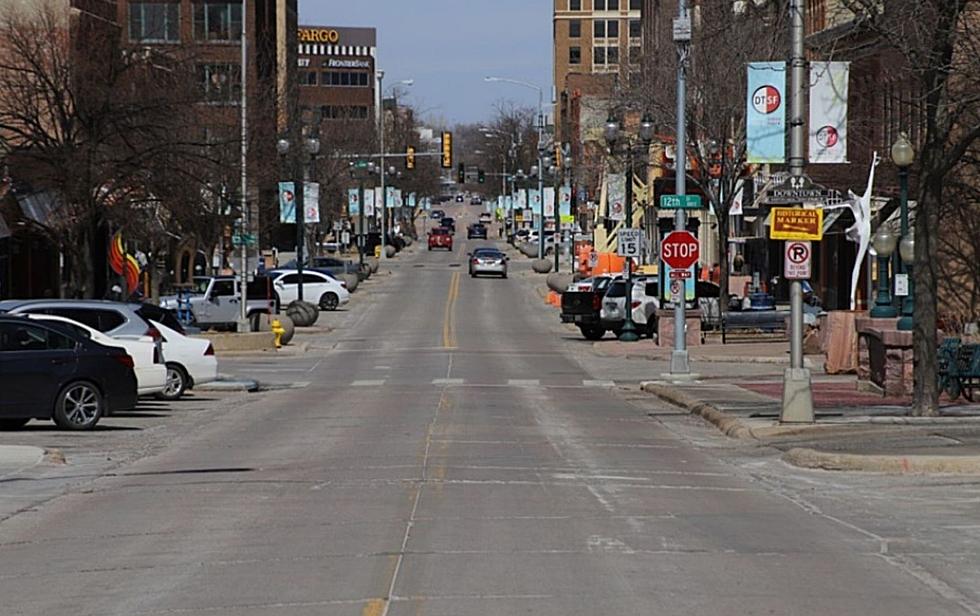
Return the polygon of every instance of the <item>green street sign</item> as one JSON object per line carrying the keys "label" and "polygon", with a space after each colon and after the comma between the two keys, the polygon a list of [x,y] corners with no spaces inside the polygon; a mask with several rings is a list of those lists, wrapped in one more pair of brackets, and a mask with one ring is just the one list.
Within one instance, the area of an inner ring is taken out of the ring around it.
{"label": "green street sign", "polygon": [[238,247],[243,245],[253,247],[257,245],[257,237],[253,234],[245,234],[244,237],[239,234],[234,234],[232,237],[232,242],[233,246]]}
{"label": "green street sign", "polygon": [[702,205],[702,200],[700,195],[662,195],[660,198],[660,209],[701,209]]}
{"label": "green street sign", "polygon": [[360,170],[363,169],[367,169],[369,165],[369,162],[364,160],[358,160],[355,164],[355,168]]}

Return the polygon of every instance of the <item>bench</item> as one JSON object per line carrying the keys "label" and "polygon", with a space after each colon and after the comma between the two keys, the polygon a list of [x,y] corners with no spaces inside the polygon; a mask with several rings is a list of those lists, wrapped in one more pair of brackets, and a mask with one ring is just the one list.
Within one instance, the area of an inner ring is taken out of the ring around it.
{"label": "bench", "polygon": [[725,312],[721,318],[721,331],[723,344],[727,343],[729,332],[734,331],[759,331],[768,333],[779,332],[785,334],[787,327],[786,323],[789,316],[788,311],[772,310],[751,310],[739,312]]}
{"label": "bench", "polygon": [[974,390],[980,388],[980,344],[962,344],[959,338],[949,338],[944,340],[938,351],[938,371],[939,387],[941,391],[945,391],[951,400],[956,400],[961,394],[970,402],[974,402]]}

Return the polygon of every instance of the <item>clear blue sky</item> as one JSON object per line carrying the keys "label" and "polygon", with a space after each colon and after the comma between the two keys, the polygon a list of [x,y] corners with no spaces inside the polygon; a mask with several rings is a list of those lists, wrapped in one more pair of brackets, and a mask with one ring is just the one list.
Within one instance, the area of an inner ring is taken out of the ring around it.
{"label": "clear blue sky", "polygon": [[483,77],[493,75],[528,81],[543,86],[546,109],[551,100],[552,66],[552,0],[300,0],[300,23],[307,25],[373,27],[378,31],[378,66],[385,71],[385,84],[405,79],[415,79],[408,100],[427,116],[442,117],[450,123],[482,121],[491,117],[494,103],[502,99],[536,107],[538,94],[530,89],[502,83],[484,83]]}

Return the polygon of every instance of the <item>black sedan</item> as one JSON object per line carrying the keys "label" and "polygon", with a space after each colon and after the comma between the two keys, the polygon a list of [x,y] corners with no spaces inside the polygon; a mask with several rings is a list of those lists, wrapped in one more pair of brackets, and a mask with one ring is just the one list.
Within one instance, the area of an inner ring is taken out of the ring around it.
{"label": "black sedan", "polygon": [[447,229],[452,233],[455,233],[456,229],[455,228],[455,219],[451,217],[443,217],[440,222],[440,226]]}
{"label": "black sedan", "polygon": [[94,428],[102,416],[133,408],[137,402],[137,382],[133,367],[133,359],[121,348],[104,346],[55,323],[34,321],[22,317],[0,315],[0,393],[0,429],[13,429],[23,426],[32,419],[52,419],[61,429],[86,430]]}
{"label": "black sedan", "polygon": [[475,223],[468,226],[467,231],[467,238],[469,239],[478,238],[487,239],[488,235],[487,227],[482,224]]}

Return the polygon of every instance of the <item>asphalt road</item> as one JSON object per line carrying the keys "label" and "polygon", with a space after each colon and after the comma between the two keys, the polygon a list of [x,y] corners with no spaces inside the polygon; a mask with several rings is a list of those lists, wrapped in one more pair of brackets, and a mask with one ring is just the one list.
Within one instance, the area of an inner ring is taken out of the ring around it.
{"label": "asphalt road", "polygon": [[440,615],[755,614],[931,616],[980,613],[970,599],[883,550],[881,538],[810,507],[725,461],[719,452],[681,435],[588,368],[555,334],[551,316],[537,308],[524,265],[516,262],[510,279],[470,279],[465,270],[465,224],[453,253],[418,251],[395,260],[389,276],[340,318],[345,327],[315,340],[306,356],[276,362],[242,360],[232,366],[296,388],[266,393],[220,412],[146,455],[0,523],[0,614],[149,615]]}

